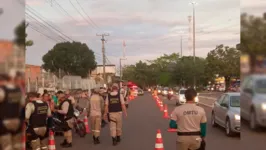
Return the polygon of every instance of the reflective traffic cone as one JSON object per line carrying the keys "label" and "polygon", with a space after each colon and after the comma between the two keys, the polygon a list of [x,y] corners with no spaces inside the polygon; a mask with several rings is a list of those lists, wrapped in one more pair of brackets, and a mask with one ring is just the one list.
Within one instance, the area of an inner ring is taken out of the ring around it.
{"label": "reflective traffic cone", "polygon": [[52,130],[50,130],[49,133],[49,139],[48,146],[48,150],[56,150],[55,142],[54,138],[54,134]]}
{"label": "reflective traffic cone", "polygon": [[164,111],[163,102],[161,102],[160,105],[160,111],[164,112],[162,111]]}
{"label": "reflective traffic cone", "polygon": [[168,112],[167,105],[165,105],[164,110],[164,117],[165,119],[169,119],[169,118]]}
{"label": "reflective traffic cone", "polygon": [[90,132],[90,130],[88,122],[87,113],[84,118],[84,122],[86,130],[86,133],[89,134]]}
{"label": "reflective traffic cone", "polygon": [[25,125],[23,125],[23,129],[22,132],[23,130],[22,135],[22,150],[26,150],[26,129]]}
{"label": "reflective traffic cone", "polygon": [[163,142],[161,132],[160,130],[157,130],[156,141],[155,146],[155,150],[164,150]]}

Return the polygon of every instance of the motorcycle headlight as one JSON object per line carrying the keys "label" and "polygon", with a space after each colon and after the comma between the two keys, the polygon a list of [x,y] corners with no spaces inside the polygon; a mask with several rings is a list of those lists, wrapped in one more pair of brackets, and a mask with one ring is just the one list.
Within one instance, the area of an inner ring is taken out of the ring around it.
{"label": "motorcycle headlight", "polygon": [[240,120],[241,119],[240,115],[235,114],[237,115],[234,116],[235,120]]}
{"label": "motorcycle headlight", "polygon": [[263,110],[266,110],[266,103],[264,103],[261,105]]}

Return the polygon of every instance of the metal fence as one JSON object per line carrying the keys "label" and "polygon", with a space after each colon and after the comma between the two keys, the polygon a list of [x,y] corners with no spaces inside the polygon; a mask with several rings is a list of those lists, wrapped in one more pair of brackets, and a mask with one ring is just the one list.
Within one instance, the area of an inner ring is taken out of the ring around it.
{"label": "metal fence", "polygon": [[33,91],[37,91],[41,88],[45,89],[58,90],[74,89],[78,89],[89,90],[94,88],[103,86],[103,84],[98,83],[98,85],[95,81],[95,79],[91,78],[82,78],[79,76],[65,76],[61,79],[59,79],[54,75],[50,73],[44,72],[46,73],[41,73],[43,74],[39,76],[34,79],[29,77],[27,80],[27,82],[26,86],[27,92]]}

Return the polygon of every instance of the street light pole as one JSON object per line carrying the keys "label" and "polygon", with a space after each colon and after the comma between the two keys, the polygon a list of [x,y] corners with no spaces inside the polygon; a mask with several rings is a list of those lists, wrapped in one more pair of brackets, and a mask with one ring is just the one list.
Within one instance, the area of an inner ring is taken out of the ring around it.
{"label": "street light pole", "polygon": [[[191,3],[193,7],[193,57],[194,69],[195,67],[195,63],[196,65],[195,58],[195,6],[196,2],[191,2]],[[196,75],[194,72],[194,80],[193,85],[194,83],[194,88],[196,88]]]}

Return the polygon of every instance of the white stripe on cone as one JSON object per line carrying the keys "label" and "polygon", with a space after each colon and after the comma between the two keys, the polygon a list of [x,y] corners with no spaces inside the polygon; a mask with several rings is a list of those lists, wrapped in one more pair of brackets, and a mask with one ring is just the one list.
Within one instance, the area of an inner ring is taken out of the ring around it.
{"label": "white stripe on cone", "polygon": [[157,144],[156,142],[155,147],[156,148],[164,148],[163,144],[159,143]]}

